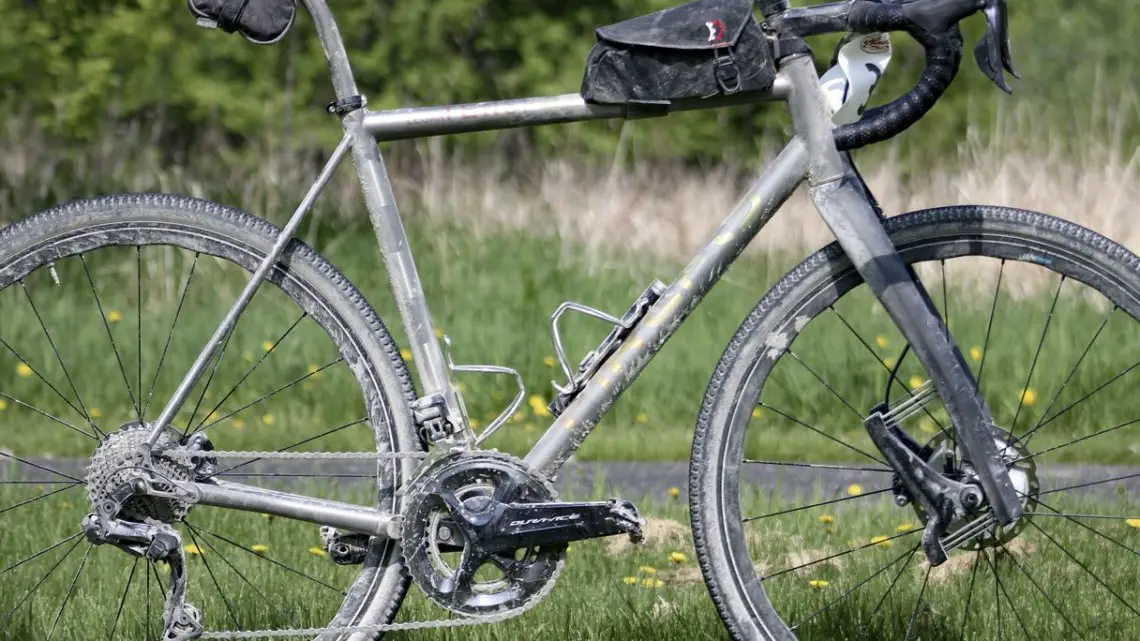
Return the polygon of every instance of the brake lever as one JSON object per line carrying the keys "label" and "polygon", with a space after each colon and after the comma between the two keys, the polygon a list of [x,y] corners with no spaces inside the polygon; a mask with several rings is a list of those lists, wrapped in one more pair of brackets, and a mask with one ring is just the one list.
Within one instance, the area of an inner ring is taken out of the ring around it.
{"label": "brake lever", "polygon": [[987,23],[986,33],[974,49],[975,58],[980,69],[1001,89],[1007,93],[1013,93],[1004,76],[1003,69],[1007,71],[1015,78],[1021,78],[1013,65],[1008,24],[1008,16],[1006,0],[985,0],[985,6],[983,10]]}

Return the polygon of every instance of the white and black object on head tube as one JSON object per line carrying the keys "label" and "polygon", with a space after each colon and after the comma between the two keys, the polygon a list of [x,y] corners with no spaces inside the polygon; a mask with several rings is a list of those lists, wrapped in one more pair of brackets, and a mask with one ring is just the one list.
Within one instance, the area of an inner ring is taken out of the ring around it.
{"label": "white and black object on head tube", "polygon": [[854,34],[838,50],[837,63],[820,78],[820,83],[833,114],[833,122],[838,125],[848,124],[859,120],[873,92],[890,61],[892,51],[889,33],[872,33],[868,34]]}

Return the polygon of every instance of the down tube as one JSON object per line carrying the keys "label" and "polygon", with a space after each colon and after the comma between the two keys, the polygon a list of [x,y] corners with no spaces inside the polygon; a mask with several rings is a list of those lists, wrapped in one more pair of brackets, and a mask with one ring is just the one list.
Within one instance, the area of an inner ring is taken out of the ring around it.
{"label": "down tube", "polygon": [[808,166],[807,148],[799,138],[794,138],[756,182],[721,225],[713,239],[684,270],[649,311],[620,349],[607,360],[578,396],[556,420],[526,457],[527,465],[548,477],[553,477],[569,457],[587,437],[607,410],[633,382],[652,358],[699,303],[741,252],[786,200],[805,177]]}

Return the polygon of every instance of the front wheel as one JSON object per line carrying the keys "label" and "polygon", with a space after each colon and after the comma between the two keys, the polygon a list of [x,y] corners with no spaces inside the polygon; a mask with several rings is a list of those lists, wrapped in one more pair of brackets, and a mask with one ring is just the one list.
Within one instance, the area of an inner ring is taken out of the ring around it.
{"label": "front wheel", "polygon": [[[728,630],[738,639],[950,640],[1015,638],[1140,639],[1140,395],[1135,394],[1140,358],[1140,259],[1122,247],[1078,225],[1033,212],[993,207],[952,207],[889,218],[885,226],[904,261],[918,272],[961,348],[995,417],[994,434],[1025,504],[1025,516],[1015,525],[961,536],[947,563],[931,568],[918,545],[925,515],[894,490],[892,474],[861,424],[874,405],[921,399],[928,379],[906,343],[838,246],[830,245],[803,262],[764,297],[741,326],[714,371],[699,418],[691,460],[690,493],[695,544],[706,582]],[[936,400],[915,405],[899,426],[919,442],[932,465],[968,481],[971,467],[958,450],[947,414]],[[987,515],[984,508],[951,527],[956,531]]]}

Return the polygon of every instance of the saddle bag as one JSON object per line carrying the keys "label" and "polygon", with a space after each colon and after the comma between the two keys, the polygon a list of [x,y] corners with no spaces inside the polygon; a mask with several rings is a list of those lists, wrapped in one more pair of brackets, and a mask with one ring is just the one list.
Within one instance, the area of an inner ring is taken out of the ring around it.
{"label": "saddle bag", "polygon": [[658,103],[769,90],[775,79],[772,45],[755,19],[751,0],[698,0],[651,14],[597,29],[597,41],[588,59],[581,94],[587,101],[601,104]]}
{"label": "saddle bag", "polygon": [[296,0],[188,0],[188,5],[191,12],[197,19],[199,25],[209,28],[219,28],[228,33],[238,32],[249,41],[255,44],[266,45],[278,42],[293,24],[297,11]]}

